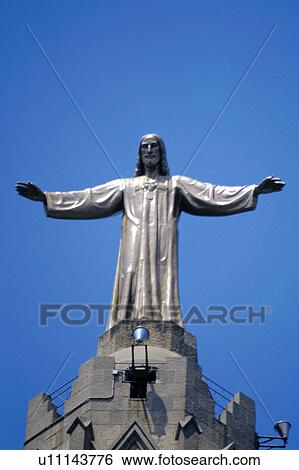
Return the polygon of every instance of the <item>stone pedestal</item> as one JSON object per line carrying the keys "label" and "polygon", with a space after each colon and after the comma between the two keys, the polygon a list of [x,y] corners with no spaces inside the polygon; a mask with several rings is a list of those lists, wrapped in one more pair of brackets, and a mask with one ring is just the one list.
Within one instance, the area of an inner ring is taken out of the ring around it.
{"label": "stone pedestal", "polygon": [[[131,353],[132,331],[138,325],[133,322],[123,321],[99,337],[97,355],[81,365],[77,381],[73,384],[71,395],[65,402],[63,415],[59,415],[49,396],[43,393],[30,401],[26,433],[25,449],[215,449],[255,449],[255,407],[253,401],[241,393],[237,393],[220,416],[215,418],[215,403],[197,361],[196,338],[173,322],[156,322],[146,321],[141,324],[150,331],[150,338],[147,343],[149,362],[151,366],[157,367],[157,383],[148,384],[146,398],[131,398],[131,384],[124,382],[124,372],[131,363]],[[137,364],[145,364],[144,346],[137,346],[134,351]]]}

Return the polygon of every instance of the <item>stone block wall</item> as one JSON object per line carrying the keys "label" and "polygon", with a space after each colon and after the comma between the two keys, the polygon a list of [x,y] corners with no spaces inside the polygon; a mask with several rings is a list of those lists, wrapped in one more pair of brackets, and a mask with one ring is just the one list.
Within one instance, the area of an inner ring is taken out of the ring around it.
{"label": "stone block wall", "polygon": [[[131,322],[122,322],[100,337],[97,355],[81,365],[77,381],[73,384],[71,395],[65,402],[63,416],[59,415],[49,396],[42,393],[30,401],[29,405],[25,449],[111,449],[115,448],[132,449],[223,449],[228,446],[235,449],[255,449],[255,410],[253,401],[241,393],[237,393],[217,420],[215,416],[215,404],[197,360],[195,338],[173,322],[147,322],[145,326],[149,329],[148,353],[150,365],[157,367],[157,383],[148,384],[146,399],[130,399],[130,384],[124,381],[124,372],[131,363],[131,334],[133,326]],[[135,347],[137,364],[144,361],[144,346]]]}

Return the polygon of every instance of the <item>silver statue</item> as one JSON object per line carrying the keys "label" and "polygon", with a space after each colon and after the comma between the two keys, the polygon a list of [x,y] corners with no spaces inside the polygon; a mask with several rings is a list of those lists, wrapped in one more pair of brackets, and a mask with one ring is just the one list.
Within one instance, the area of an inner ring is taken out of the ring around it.
{"label": "silver statue", "polygon": [[108,329],[123,319],[134,320],[144,318],[154,320],[173,321],[182,326],[178,286],[178,222],[181,212],[203,216],[219,216],[235,214],[256,209],[258,194],[281,191],[285,183],[279,178],[267,177],[259,185],[235,186],[224,186],[206,183],[184,176],[169,176],[165,147],[161,138],[155,134],[147,134],[140,140],[135,176],[131,178],[114,180],[105,184],[79,191],[59,192],[44,192],[31,182],[17,184],[16,188],[19,194],[30,199],[44,202],[45,209],[48,217],[67,219],[90,219],[107,217],[122,211],[122,232],[113,292],[112,307],[109,318]]}

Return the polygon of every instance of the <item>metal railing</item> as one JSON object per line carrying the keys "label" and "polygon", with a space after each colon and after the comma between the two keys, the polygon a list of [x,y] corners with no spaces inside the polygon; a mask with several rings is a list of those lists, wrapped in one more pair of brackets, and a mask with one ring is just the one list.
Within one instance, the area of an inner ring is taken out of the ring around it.
{"label": "metal railing", "polygon": [[50,397],[52,401],[56,407],[56,410],[63,414],[63,409],[65,401],[66,400],[68,399],[71,393],[72,386],[78,377],[79,376],[75,376],[75,377],[71,379],[67,382],[49,394]]}
{"label": "metal railing", "polygon": [[220,414],[223,410],[225,410],[227,403],[231,401],[234,395],[234,394],[211,379],[204,375],[202,375],[203,380],[206,382],[210,391],[216,407],[215,412],[216,415]]}
{"label": "metal railing", "polygon": [[[217,415],[223,411],[226,407],[227,403],[231,401],[234,395],[229,391],[208,377],[202,374],[202,378],[207,384],[212,397],[215,403],[215,414]],[[64,401],[68,399],[71,393],[72,386],[79,376],[75,376],[64,384],[53,391],[49,395],[56,408],[58,412],[63,414]]]}

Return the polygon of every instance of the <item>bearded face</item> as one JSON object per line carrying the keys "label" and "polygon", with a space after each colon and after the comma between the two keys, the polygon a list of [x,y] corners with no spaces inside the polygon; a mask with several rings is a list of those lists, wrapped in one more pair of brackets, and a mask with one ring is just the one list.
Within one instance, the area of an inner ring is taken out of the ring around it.
{"label": "bearded face", "polygon": [[141,150],[141,159],[144,166],[146,168],[151,171],[155,169],[160,162],[161,158],[161,150],[158,142],[156,138],[152,137],[146,137],[146,138],[142,140],[140,148]]}

